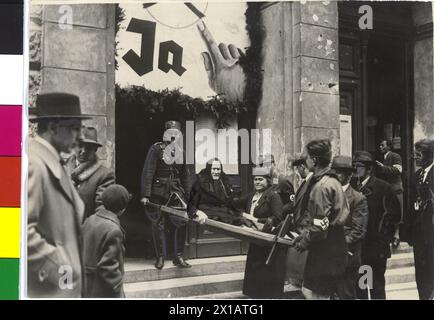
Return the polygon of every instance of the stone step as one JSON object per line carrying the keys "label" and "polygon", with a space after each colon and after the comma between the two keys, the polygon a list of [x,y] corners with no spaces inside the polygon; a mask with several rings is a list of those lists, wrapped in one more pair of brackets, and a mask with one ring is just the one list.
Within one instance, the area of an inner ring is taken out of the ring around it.
{"label": "stone step", "polygon": [[237,256],[232,256],[211,258],[195,259],[188,260],[188,263],[192,265],[192,268],[184,269],[174,266],[171,260],[165,262],[165,267],[161,270],[157,270],[154,266],[154,260],[136,259],[128,259],[125,264],[125,270],[124,283],[130,283],[137,282],[161,280],[199,276],[243,272],[245,267],[246,255],[239,255]]}
{"label": "stone step", "polygon": [[387,269],[385,274],[386,282],[386,286],[390,284],[402,283],[413,282],[415,281],[415,270],[413,266],[409,267],[404,267],[389,269]]}
{"label": "stone step", "polygon": [[392,247],[392,255],[402,253],[408,253],[413,252],[413,248],[406,243],[401,243],[398,248],[394,249]]}
{"label": "stone step", "polygon": [[386,286],[386,299],[389,300],[417,300],[419,299],[416,282],[412,281],[414,282],[410,282],[390,284]]}
{"label": "stone step", "polygon": [[415,281],[411,282],[397,283],[386,285],[386,291],[389,292],[399,291],[406,290],[415,289],[417,288],[416,283]]}
{"label": "stone step", "polygon": [[387,266],[388,269],[396,268],[401,267],[409,267],[414,265],[414,257],[413,252],[409,252],[411,253],[403,253],[393,254],[391,258],[388,259]]}
{"label": "stone step", "polygon": [[132,283],[126,283],[124,286],[124,290],[127,298],[175,298],[197,296],[228,292],[241,291],[244,276],[244,272],[238,272],[236,273],[231,273],[201,276],[197,276],[171,279],[152,281],[148,281]]}

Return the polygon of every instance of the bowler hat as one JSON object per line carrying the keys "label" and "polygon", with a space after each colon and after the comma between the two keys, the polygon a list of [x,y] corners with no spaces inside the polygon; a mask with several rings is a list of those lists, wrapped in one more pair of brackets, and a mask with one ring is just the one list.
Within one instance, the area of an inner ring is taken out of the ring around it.
{"label": "bowler hat", "polygon": [[97,140],[97,130],[93,127],[83,127],[82,132],[82,137],[80,140],[80,142],[92,144],[99,146],[97,147],[102,147],[102,143],[101,145]]}
{"label": "bowler hat", "polygon": [[371,164],[375,163],[375,161],[371,153],[370,153],[366,151],[356,151],[353,156],[353,163],[358,162],[369,164]]}
{"label": "bowler hat", "polygon": [[37,96],[36,102],[36,106],[34,115],[28,120],[32,122],[37,122],[43,119],[90,119],[90,116],[85,116],[81,114],[80,100],[78,96],[71,94],[54,92],[56,93],[51,93],[41,94]]}
{"label": "bowler hat", "polygon": [[106,188],[106,189],[102,194],[101,198],[104,206],[107,210],[117,213],[126,208],[128,204],[131,199],[131,196],[126,188],[121,185],[117,184],[113,184]]}
{"label": "bowler hat", "polygon": [[348,156],[335,156],[333,159],[331,167],[333,169],[338,169],[342,170],[342,169],[354,171],[355,169],[352,165],[352,158]]}

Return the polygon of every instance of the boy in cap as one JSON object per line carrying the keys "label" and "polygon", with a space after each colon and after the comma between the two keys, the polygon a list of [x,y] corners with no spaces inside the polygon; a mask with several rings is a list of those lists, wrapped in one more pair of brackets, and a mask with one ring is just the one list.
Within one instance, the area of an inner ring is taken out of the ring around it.
{"label": "boy in cap", "polygon": [[83,241],[83,258],[86,276],[86,286],[85,297],[92,298],[120,298],[124,297],[123,286],[124,264],[124,232],[120,224],[119,218],[125,210],[131,198],[129,193],[126,188],[120,185],[114,184],[106,188],[102,195],[102,202],[103,206],[98,209],[96,213],[88,218],[83,225],[82,229]]}

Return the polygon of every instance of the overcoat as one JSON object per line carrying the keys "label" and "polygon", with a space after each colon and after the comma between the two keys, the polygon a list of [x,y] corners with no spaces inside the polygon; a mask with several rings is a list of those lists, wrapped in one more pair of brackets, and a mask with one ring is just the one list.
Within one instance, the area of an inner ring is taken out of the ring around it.
{"label": "overcoat", "polygon": [[[29,143],[28,192],[27,256],[28,270],[28,296],[40,298],[54,297],[59,298],[74,298],[81,297],[83,284],[81,254],[80,227],[83,221],[84,205],[80,197],[73,186],[65,168],[61,165],[60,157],[56,157],[54,153],[42,143],[37,138]],[[61,280],[63,274],[67,280],[72,279],[71,283]]]}
{"label": "overcoat", "polygon": [[97,159],[94,161],[84,163],[73,170],[71,174],[72,179],[78,191],[78,192],[85,204],[85,218],[86,218],[95,213],[96,209],[103,204],[101,198],[102,194],[108,186],[115,183],[115,175],[113,171],[103,166],[101,162]]}

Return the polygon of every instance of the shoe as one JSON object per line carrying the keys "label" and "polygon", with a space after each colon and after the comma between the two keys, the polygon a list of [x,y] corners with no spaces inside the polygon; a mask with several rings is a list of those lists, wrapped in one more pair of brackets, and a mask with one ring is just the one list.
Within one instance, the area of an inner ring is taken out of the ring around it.
{"label": "shoe", "polygon": [[173,260],[173,264],[178,267],[183,268],[191,268],[191,265],[187,263],[181,255],[177,255]]}
{"label": "shoe", "polygon": [[393,249],[397,249],[399,247],[400,243],[400,239],[398,238],[394,238],[392,242],[392,247]]}
{"label": "shoe", "polygon": [[163,269],[164,265],[164,258],[162,257],[158,257],[155,263],[155,268],[159,270]]}

